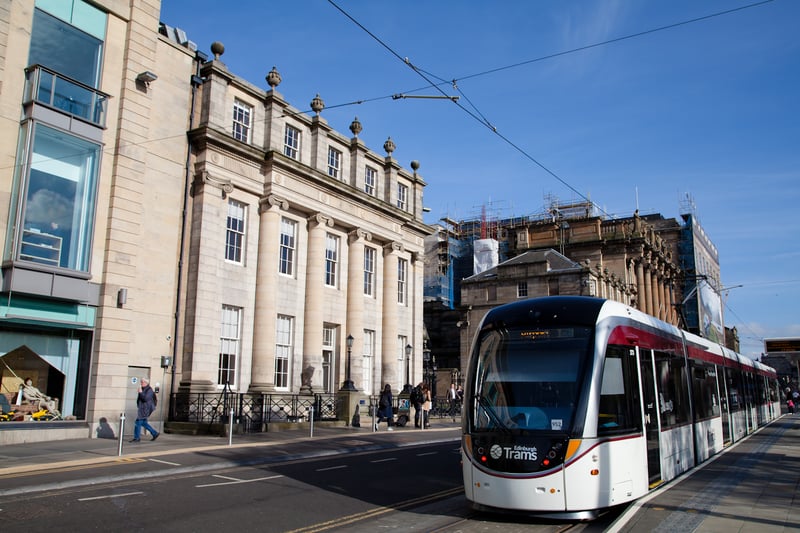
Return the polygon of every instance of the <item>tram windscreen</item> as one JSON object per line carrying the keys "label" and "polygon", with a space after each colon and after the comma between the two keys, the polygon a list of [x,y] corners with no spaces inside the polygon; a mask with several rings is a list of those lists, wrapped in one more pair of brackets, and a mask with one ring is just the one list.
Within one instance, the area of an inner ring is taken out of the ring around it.
{"label": "tram windscreen", "polygon": [[475,399],[471,418],[474,430],[531,430],[568,431],[571,426],[580,388],[582,369],[589,353],[591,329],[582,327],[558,327],[560,328],[494,330],[486,332],[480,337],[476,352]]}

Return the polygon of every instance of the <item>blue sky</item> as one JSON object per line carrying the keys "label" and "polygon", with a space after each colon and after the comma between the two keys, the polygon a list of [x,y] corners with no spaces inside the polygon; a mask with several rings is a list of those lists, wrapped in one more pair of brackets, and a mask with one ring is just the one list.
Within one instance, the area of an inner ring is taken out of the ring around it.
{"label": "blue sky", "polygon": [[[282,2],[244,0],[228,3],[206,0],[162,0],[161,21],[180,28],[208,55],[213,41],[225,44],[222,60],[232,72],[265,89],[264,77],[274,65],[284,78],[278,89],[296,108],[305,109],[318,92],[327,107],[321,114],[335,130],[345,133],[356,115],[365,128],[358,137],[379,153],[388,136],[397,146],[393,156],[406,168],[417,159],[425,181],[426,222],[434,223],[444,216],[459,219],[479,217],[483,206],[490,218],[543,213],[549,195],[566,201],[589,198],[611,216],[628,216],[635,210],[678,218],[688,195],[693,200],[700,223],[719,250],[723,285],[736,288],[726,291],[725,325],[738,327],[743,353],[752,357],[763,352],[763,338],[800,336],[800,31],[800,3],[794,0],[750,1],[561,0],[455,1],[305,0]],[[460,101],[390,98],[394,94],[438,95],[460,95]],[[447,80],[439,89],[428,86]]]}

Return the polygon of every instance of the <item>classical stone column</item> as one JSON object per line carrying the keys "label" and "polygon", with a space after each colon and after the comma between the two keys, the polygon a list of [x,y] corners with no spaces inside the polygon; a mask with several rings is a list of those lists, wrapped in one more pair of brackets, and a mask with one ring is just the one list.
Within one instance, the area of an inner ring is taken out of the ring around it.
{"label": "classical stone column", "polygon": [[382,341],[380,389],[382,389],[385,383],[399,383],[400,379],[398,372],[399,357],[398,338],[398,252],[403,250],[402,244],[395,242],[391,242],[384,246],[383,277]]}
{"label": "classical stone column", "polygon": [[308,236],[306,270],[303,340],[303,357],[300,394],[312,394],[315,387],[320,390],[322,373],[323,309],[322,310],[325,271],[326,227],[333,227],[333,219],[321,214],[314,214],[307,219],[308,225]]}
{"label": "classical stone column", "polygon": [[641,312],[646,312],[646,297],[643,260],[641,258],[636,261],[636,279],[638,296],[637,297],[637,307]]}
{"label": "classical stone column", "polygon": [[259,201],[259,242],[257,254],[257,275],[254,317],[254,329],[250,392],[257,393],[274,391],[274,361],[277,310],[275,297],[278,285],[278,267],[279,255],[281,210],[287,210],[289,206],[288,201],[275,195],[271,195]]}
{"label": "classical stone column", "polygon": [[343,342],[348,335],[352,335],[354,339],[351,355],[351,372],[350,378],[355,384],[360,382],[361,371],[360,357],[352,356],[352,354],[363,354],[363,339],[364,287],[364,254],[365,242],[369,242],[373,239],[370,233],[360,229],[355,229],[348,234],[348,265],[347,288],[347,304],[346,321],[343,325],[342,337],[340,345],[343,346],[342,356],[338,365],[339,385],[343,383],[346,378],[346,347]]}
{"label": "classical stone column", "polygon": [[653,271],[651,275],[651,291],[653,303],[653,310],[652,315],[658,318],[661,318],[661,308],[659,294],[659,279],[660,275],[657,267],[653,267]]}
{"label": "classical stone column", "polygon": [[652,276],[652,265],[648,264],[645,269],[644,287],[645,289],[645,312],[650,315],[653,315],[653,309]]}

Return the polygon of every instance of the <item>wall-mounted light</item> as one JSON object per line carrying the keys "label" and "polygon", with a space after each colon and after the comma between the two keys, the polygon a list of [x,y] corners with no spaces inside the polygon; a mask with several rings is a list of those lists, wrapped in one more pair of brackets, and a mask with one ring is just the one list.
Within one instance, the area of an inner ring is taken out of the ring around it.
{"label": "wall-mounted light", "polygon": [[141,83],[148,87],[151,82],[157,80],[157,75],[150,71],[145,71],[137,75],[136,81]]}
{"label": "wall-mounted light", "polygon": [[118,307],[122,307],[126,304],[127,300],[127,289],[125,288],[121,288],[118,290],[117,297],[117,305]]}

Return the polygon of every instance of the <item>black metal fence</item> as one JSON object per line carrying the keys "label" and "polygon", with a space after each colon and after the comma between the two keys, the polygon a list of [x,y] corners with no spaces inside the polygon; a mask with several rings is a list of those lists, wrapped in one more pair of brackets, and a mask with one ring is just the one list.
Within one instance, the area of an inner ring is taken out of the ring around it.
{"label": "black metal fence", "polygon": [[232,411],[234,423],[240,424],[243,431],[250,433],[265,431],[265,425],[271,423],[309,421],[313,406],[313,417],[315,421],[337,420],[337,394],[327,394],[302,395],[294,394],[267,394],[257,395],[224,391],[220,393],[175,393],[170,396],[169,421],[203,424],[227,423]]}
{"label": "black metal fence", "polygon": [[[232,410],[234,423],[238,423],[245,433],[258,433],[266,430],[266,425],[270,423],[289,422],[304,422],[309,420],[313,408],[313,417],[315,421],[337,421],[337,393],[305,395],[276,393],[257,395],[225,391],[217,393],[173,393],[170,397],[168,421],[173,422],[184,422],[207,425],[228,423]],[[460,404],[452,412],[448,400],[443,398],[435,398],[429,416],[433,418],[445,418],[453,416],[460,416]],[[413,412],[409,412],[408,396],[394,396],[393,411],[396,417],[403,413],[413,417]],[[378,396],[369,396],[366,415],[371,417],[378,404]]]}

